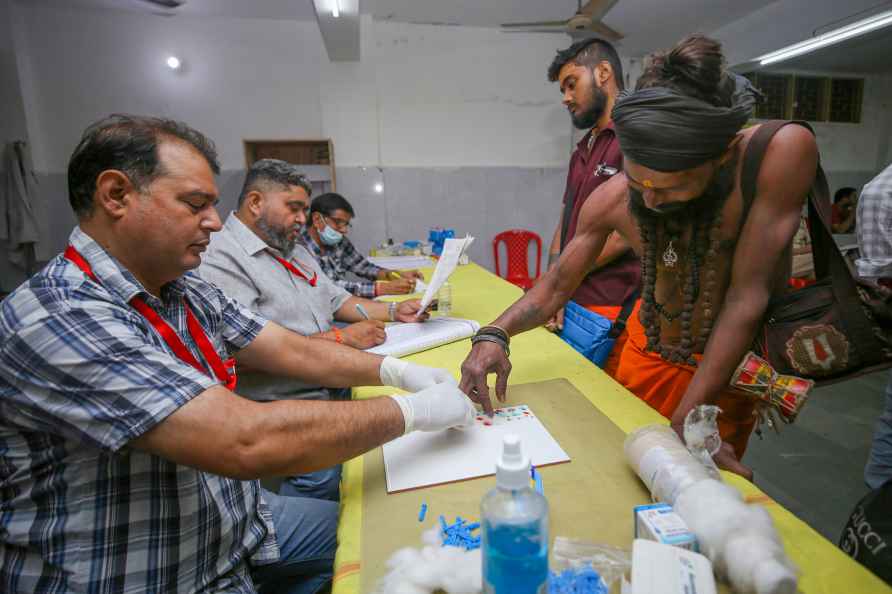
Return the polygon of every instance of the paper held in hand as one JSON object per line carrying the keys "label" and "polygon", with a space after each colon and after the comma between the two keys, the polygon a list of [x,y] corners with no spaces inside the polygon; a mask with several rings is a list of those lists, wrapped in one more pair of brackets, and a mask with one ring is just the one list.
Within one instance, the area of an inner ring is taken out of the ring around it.
{"label": "paper held in hand", "polygon": [[447,280],[457,266],[461,256],[473,242],[474,238],[469,235],[462,239],[446,239],[443,251],[432,276],[421,300],[421,311],[426,310],[437,295],[441,287]]}

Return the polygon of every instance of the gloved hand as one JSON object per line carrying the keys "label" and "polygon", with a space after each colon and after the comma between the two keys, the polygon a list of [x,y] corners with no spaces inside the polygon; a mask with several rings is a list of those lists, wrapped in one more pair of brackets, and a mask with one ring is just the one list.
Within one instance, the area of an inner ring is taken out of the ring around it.
{"label": "gloved hand", "polygon": [[444,383],[457,386],[457,381],[451,373],[444,369],[422,366],[388,356],[381,362],[379,373],[382,384],[399,388],[411,392],[417,392],[434,385]]}
{"label": "gloved hand", "polygon": [[414,393],[393,395],[389,396],[399,405],[404,417],[404,435],[414,430],[425,431],[436,431],[453,427],[467,426],[473,424],[476,414],[476,410],[471,400],[452,383],[440,383]]}

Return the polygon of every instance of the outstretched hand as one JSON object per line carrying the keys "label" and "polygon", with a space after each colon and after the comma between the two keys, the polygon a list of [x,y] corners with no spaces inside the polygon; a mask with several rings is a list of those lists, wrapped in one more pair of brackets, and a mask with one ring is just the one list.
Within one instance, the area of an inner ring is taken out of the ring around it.
{"label": "outstretched hand", "polygon": [[504,402],[506,396],[508,377],[511,371],[511,364],[504,349],[497,344],[490,342],[479,342],[472,346],[471,351],[461,366],[462,374],[459,388],[475,402],[481,405],[488,416],[493,416],[493,408],[486,377],[491,373],[496,373],[497,379],[495,388],[496,396],[500,402]]}

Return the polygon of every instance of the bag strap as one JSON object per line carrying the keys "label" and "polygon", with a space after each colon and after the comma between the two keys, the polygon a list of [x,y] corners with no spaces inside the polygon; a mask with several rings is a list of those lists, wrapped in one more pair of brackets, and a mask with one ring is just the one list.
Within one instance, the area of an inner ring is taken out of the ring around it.
{"label": "bag strap", "polygon": [[[842,254],[832,235],[830,196],[826,177],[819,161],[814,180],[808,196],[808,219],[815,269],[816,278],[821,279],[829,276],[839,312],[854,348],[858,351],[865,363],[882,360],[882,349],[878,349],[871,322],[863,310],[860,296],[854,279],[855,275],[849,262]],[[751,138],[744,156],[741,175],[741,188],[743,203],[742,227],[755,200],[757,190],[758,174],[770,141],[779,130],[789,124],[801,125],[813,133],[813,129],[806,122],[795,121],[771,120],[763,123]]]}
{"label": "bag strap", "polygon": [[608,333],[608,337],[614,340],[620,336],[625,329],[627,324],[627,321],[633,310],[639,296],[637,291],[636,291],[627,296],[623,303],[621,311],[613,323]]}

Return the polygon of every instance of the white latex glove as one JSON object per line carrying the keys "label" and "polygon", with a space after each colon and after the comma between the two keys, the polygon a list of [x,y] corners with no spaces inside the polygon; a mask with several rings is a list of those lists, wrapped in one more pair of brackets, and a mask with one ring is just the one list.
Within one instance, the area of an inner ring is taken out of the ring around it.
{"label": "white latex glove", "polygon": [[393,395],[389,396],[399,405],[404,417],[404,435],[414,430],[425,431],[436,431],[454,427],[467,426],[473,424],[476,414],[476,410],[471,400],[453,383],[440,383],[414,393]]}
{"label": "white latex glove", "polygon": [[391,386],[411,392],[417,392],[438,384],[444,383],[457,386],[457,382],[453,375],[444,369],[429,367],[415,364],[388,356],[384,358],[380,366],[379,373],[382,384]]}

